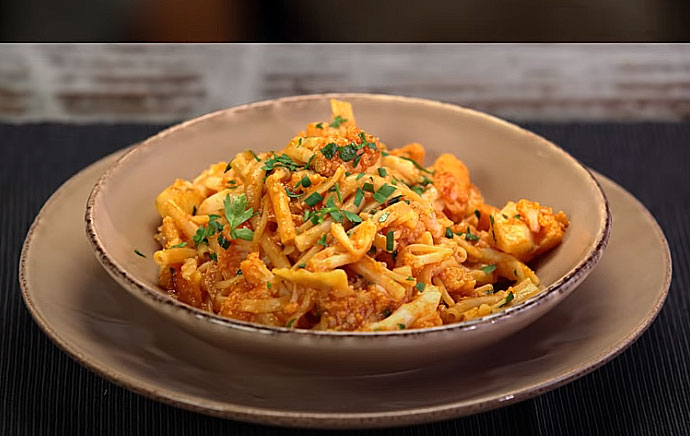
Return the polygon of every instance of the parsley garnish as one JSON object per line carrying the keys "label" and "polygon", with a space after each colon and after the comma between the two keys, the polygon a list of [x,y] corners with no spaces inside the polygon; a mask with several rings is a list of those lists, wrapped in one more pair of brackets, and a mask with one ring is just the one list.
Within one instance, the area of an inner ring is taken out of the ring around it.
{"label": "parsley garnish", "polygon": [[324,123],[320,122],[316,124],[316,127],[320,129],[323,129],[322,124]]}
{"label": "parsley garnish", "polygon": [[429,174],[433,174],[434,172],[428,170],[419,164],[414,160],[410,158],[403,156],[397,156],[400,158],[409,161],[414,164],[414,166],[420,170]]}
{"label": "parsley garnish", "polygon": [[231,198],[229,194],[227,194],[223,202],[224,208],[224,214],[230,226],[230,236],[235,239],[243,239],[249,241],[253,239],[254,234],[253,230],[245,228],[238,229],[238,226],[248,220],[254,215],[253,208],[246,209],[247,205],[247,199],[245,194],[240,195],[235,197],[234,202]]}
{"label": "parsley garnish", "polygon": [[326,247],[328,246],[326,239],[327,239],[327,235],[325,234],[324,233],[317,243],[318,244],[323,246]]}
{"label": "parsley garnish", "polygon": [[386,177],[387,175],[387,170],[384,168],[378,168],[378,172],[381,177]]}
{"label": "parsley garnish", "polygon": [[362,220],[357,214],[350,212],[346,210],[342,210],[343,213],[348,220],[353,223],[358,223],[362,222]]}
{"label": "parsley garnish", "polygon": [[413,276],[409,276],[405,279],[408,281],[413,281],[415,280]]}
{"label": "parsley garnish", "polygon": [[491,264],[481,268],[481,269],[486,275],[493,273],[496,269],[497,268],[495,264]]}
{"label": "parsley garnish", "polygon": [[291,328],[294,323],[296,320],[296,318],[293,318],[289,320],[286,325],[287,328]]}
{"label": "parsley garnish", "polygon": [[210,253],[209,256],[212,260],[217,261],[217,254],[215,253]]}
{"label": "parsley garnish", "polygon": [[302,195],[304,194],[299,193],[301,194],[299,194],[291,192],[286,186],[285,190],[288,197],[293,198],[298,198]]}
{"label": "parsley garnish", "polygon": [[221,232],[223,228],[223,224],[218,221],[221,217],[215,214],[210,214],[208,226],[202,226],[198,228],[193,238],[195,246],[203,242],[208,242],[208,238],[217,232]]}
{"label": "parsley garnish", "polygon": [[386,184],[384,184],[374,193],[373,197],[376,201],[380,203],[384,203],[389,196],[396,190],[396,187]]}
{"label": "parsley garnish", "polygon": [[312,154],[308,160],[305,165],[305,169],[308,169],[310,166],[313,160],[316,155],[315,153],[313,154]]}
{"label": "parsley garnish", "polygon": [[385,318],[386,318],[392,314],[390,313],[392,313],[390,308],[385,308],[381,313],[381,315]]}
{"label": "parsley garnish", "polygon": [[505,302],[499,306],[497,307],[502,307],[506,305],[511,302],[514,298],[514,295],[512,291],[509,291],[509,292],[505,299]]}
{"label": "parsley garnish", "polygon": [[268,289],[271,289],[272,285],[270,282],[266,282],[266,285]]}
{"label": "parsley garnish", "polygon": [[[338,152],[338,156],[345,162],[353,160],[357,155],[357,147],[353,142],[343,147],[339,147]],[[356,164],[353,165],[356,166]]]}
{"label": "parsley garnish", "polygon": [[423,292],[426,286],[426,284],[422,282],[417,282],[417,285],[416,283],[415,287],[421,294]]}
{"label": "parsley garnish", "polygon": [[372,183],[368,182],[366,182],[362,187],[363,190],[369,192],[373,193],[374,191],[374,186]]}
{"label": "parsley garnish", "polygon": [[383,151],[381,152],[383,157],[389,156],[390,154],[385,151]]}
{"label": "parsley garnish", "polygon": [[308,197],[304,200],[307,205],[312,207],[314,206],[323,200],[323,199],[322,195],[317,192],[314,192]]}
{"label": "parsley garnish", "polygon": [[176,244],[168,248],[170,249],[177,248],[181,248],[186,247],[187,243],[186,242],[183,242]]}
{"label": "parsley garnish", "polygon": [[338,147],[335,143],[331,142],[321,149],[321,153],[328,159],[331,159],[335,154],[338,148]]}
{"label": "parsley garnish", "polygon": [[300,166],[295,162],[286,154],[283,154],[279,156],[275,155],[271,158],[266,160],[262,168],[263,170],[270,171],[278,167],[283,167],[287,168],[292,171],[294,171]]}
{"label": "parsley garnish", "polygon": [[356,178],[356,180],[360,180],[365,174],[366,173],[362,172],[361,173],[360,172]]}
{"label": "parsley garnish", "polygon": [[219,235],[217,239],[218,243],[222,248],[226,250],[230,247],[231,243],[230,241],[226,239],[223,235]]}
{"label": "parsley garnish", "polygon": [[253,156],[256,161],[259,162],[261,161],[259,157],[258,157],[254,151],[250,150],[249,151]]}
{"label": "parsley garnish", "polygon": [[450,228],[446,228],[445,233],[446,238],[451,239],[453,238],[453,233]]}
{"label": "parsley garnish", "polygon": [[146,257],[146,255],[145,255],[138,250],[139,249],[134,249],[134,252],[141,257],[147,258]]}
{"label": "parsley garnish", "polygon": [[519,219],[521,219],[521,215],[520,214],[516,214],[515,216],[514,214],[514,218]]}
{"label": "parsley garnish", "polygon": [[426,186],[430,184],[434,184],[432,183],[434,182],[425,175],[423,175],[422,178],[422,182],[419,183],[423,186]]}
{"label": "parsley garnish", "polygon": [[243,275],[243,273],[241,269],[239,269],[236,271],[236,275]]}
{"label": "parsley garnish", "polygon": [[339,202],[342,203],[342,197],[338,182],[337,181],[332,189],[335,191]]}
{"label": "parsley garnish", "polygon": [[232,160],[228,162],[224,170],[224,173],[228,172],[231,168],[231,166]]}
{"label": "parsley garnish", "polygon": [[398,323],[397,325],[400,330],[405,329],[406,327],[406,325],[402,323]]}
{"label": "parsley garnish", "polygon": [[391,252],[393,251],[394,245],[394,234],[392,230],[389,230],[386,235],[386,251]]}
{"label": "parsley garnish", "polygon": [[358,207],[359,207],[364,197],[364,193],[362,189],[358,187],[355,194],[354,200],[354,204]]}
{"label": "parsley garnish", "polygon": [[299,268],[304,268],[306,267],[306,263],[301,263],[296,266]]}
{"label": "parsley garnish", "polygon": [[414,192],[419,195],[422,195],[424,191],[424,188],[420,186],[416,185],[415,186],[411,186],[410,189]]}
{"label": "parsley garnish", "polygon": [[312,183],[310,179],[306,174],[297,184],[295,187],[296,188],[300,186],[300,185],[304,187],[305,188],[310,187]]}
{"label": "parsley garnish", "polygon": [[329,126],[335,128],[341,127],[340,126],[341,124],[347,122],[347,119],[343,118],[339,115],[337,115]]}
{"label": "parsley garnish", "polygon": [[378,221],[381,223],[385,222],[390,214],[390,211],[385,211],[381,216]]}
{"label": "parsley garnish", "polygon": [[475,209],[474,213],[477,218],[477,219],[481,219],[481,212],[477,209]]}

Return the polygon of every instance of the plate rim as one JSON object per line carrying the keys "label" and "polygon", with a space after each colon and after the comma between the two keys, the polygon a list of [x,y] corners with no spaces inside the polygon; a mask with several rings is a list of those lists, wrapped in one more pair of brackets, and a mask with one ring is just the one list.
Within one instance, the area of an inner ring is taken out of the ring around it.
{"label": "plate rim", "polygon": [[34,320],[54,344],[80,364],[105,379],[138,394],[172,406],[207,415],[259,424],[309,428],[335,429],[360,428],[396,427],[456,418],[495,409],[529,399],[562,386],[591,372],[612,360],[636,341],[656,319],[668,295],[672,274],[672,260],[667,239],[652,213],[636,198],[618,183],[595,171],[590,172],[610,183],[628,197],[652,225],[657,238],[663,247],[665,271],[661,292],[640,324],[625,337],[599,353],[584,367],[565,371],[558,376],[517,392],[471,401],[455,402],[425,407],[390,411],[372,412],[324,412],[288,411],[271,408],[263,408],[208,400],[190,395],[188,399],[172,390],[159,388],[130,375],[110,370],[107,365],[92,361],[67,339],[61,337],[50,325],[33,303],[27,273],[27,262],[35,232],[45,219],[46,211],[63,196],[70,186],[76,184],[84,173],[126,151],[119,150],[102,158],[81,170],[61,185],[43,205],[29,229],[21,250],[19,266],[19,281],[23,299]]}
{"label": "plate rim", "polygon": [[[262,334],[282,335],[294,338],[305,337],[319,341],[336,341],[348,338],[372,341],[388,337],[409,337],[427,335],[455,334],[504,323],[510,318],[519,317],[527,311],[571,292],[593,270],[604,255],[610,236],[612,220],[608,199],[600,184],[587,167],[565,150],[551,141],[518,125],[489,114],[455,104],[423,98],[371,93],[318,93],[263,100],[218,110],[171,126],[134,145],[105,170],[97,180],[88,198],[84,215],[87,239],[97,259],[107,272],[128,292],[136,297],[172,310],[194,321],[208,322],[230,329]],[[592,184],[598,194],[603,215],[593,242],[584,257],[573,267],[534,296],[515,306],[486,316],[463,322],[419,329],[366,332],[336,331],[317,331],[264,325],[228,318],[201,310],[181,302],[161,292],[133,275],[110,255],[99,235],[94,217],[97,199],[108,181],[121,164],[142,150],[150,147],[155,140],[165,137],[207,120],[264,107],[271,107],[288,103],[321,101],[329,98],[350,99],[369,99],[375,101],[397,101],[447,109],[477,117],[508,128],[518,134],[533,137],[568,160],[579,170],[584,171],[588,183]]]}

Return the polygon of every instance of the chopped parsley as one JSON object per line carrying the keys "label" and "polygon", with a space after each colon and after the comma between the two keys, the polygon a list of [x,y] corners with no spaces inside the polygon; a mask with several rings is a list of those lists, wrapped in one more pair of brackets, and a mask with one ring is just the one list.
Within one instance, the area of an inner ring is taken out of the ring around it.
{"label": "chopped parsley", "polygon": [[511,302],[514,298],[514,295],[512,291],[509,291],[509,292],[505,299],[504,303],[497,307],[502,307],[506,305]]}
{"label": "chopped parsley", "polygon": [[405,279],[408,281],[413,281],[415,280],[413,276],[409,276]]}
{"label": "chopped parsley", "polygon": [[215,214],[209,214],[209,222],[207,226],[203,226],[199,227],[193,237],[193,241],[195,246],[203,242],[208,243],[208,238],[218,232],[218,233],[222,231],[224,225],[218,221],[221,217]]}
{"label": "chopped parsley", "polygon": [[323,245],[321,246],[327,247],[328,245],[326,239],[327,239],[327,235],[325,234],[324,233],[317,243],[318,244]]}
{"label": "chopped parsley", "polygon": [[285,191],[289,198],[299,198],[299,197],[304,194],[299,194],[291,192],[286,186]]}
{"label": "chopped parsley", "polygon": [[393,251],[394,245],[394,234],[392,230],[389,230],[386,235],[386,251],[391,252]]}
{"label": "chopped parsley", "polygon": [[324,123],[320,122],[316,124],[315,127],[321,129],[323,129],[322,124]]}
{"label": "chopped parsley", "polygon": [[354,200],[354,204],[358,207],[359,207],[364,197],[364,192],[362,189],[358,187],[355,194]]}
{"label": "chopped parsley", "polygon": [[266,285],[268,289],[271,289],[272,288],[272,284],[270,282],[266,282]]}
{"label": "chopped parsley", "polygon": [[353,142],[343,147],[339,147],[338,152],[338,156],[345,162],[354,160],[357,155],[357,147]]}
{"label": "chopped parsley", "polygon": [[382,177],[386,177],[387,175],[387,170],[384,168],[378,168],[378,174]]}
{"label": "chopped parsley", "polygon": [[390,313],[392,313],[390,308],[385,308],[381,313],[381,315],[385,318],[386,318],[392,314]]}
{"label": "chopped parsley", "polygon": [[338,148],[338,147],[335,143],[331,142],[321,149],[321,153],[328,159],[331,159],[335,154]]}
{"label": "chopped parsley", "polygon": [[305,169],[308,169],[310,166],[313,160],[316,155],[315,153],[313,154],[312,154],[308,160],[305,165]]}
{"label": "chopped parsley", "polygon": [[451,229],[450,228],[446,228],[445,233],[446,238],[451,239],[453,238],[453,233]]}
{"label": "chopped parsley", "polygon": [[480,239],[479,236],[472,233],[471,234],[471,230],[469,226],[467,226],[467,232],[463,235],[465,235],[465,239],[469,241],[477,241]]}
{"label": "chopped parsley", "polygon": [[[234,239],[241,239],[251,241],[254,236],[253,230],[246,228],[237,228],[242,224],[248,220],[254,215],[253,208],[247,209],[247,199],[245,194],[237,195],[233,201],[228,193],[223,201],[224,209],[224,214],[230,226],[230,236]],[[212,224],[209,221],[209,226]]]}
{"label": "chopped parsley", "polygon": [[258,157],[254,151],[250,150],[249,151],[252,155],[254,159],[258,162],[260,162],[261,161],[259,157]]}
{"label": "chopped parsley", "polygon": [[314,192],[308,197],[304,200],[307,205],[312,207],[314,206],[323,200],[323,199],[322,195],[317,192]]}
{"label": "chopped parsley", "polygon": [[342,197],[338,182],[336,182],[331,190],[333,190],[335,191],[339,202],[342,203]]}
{"label": "chopped parsley", "polygon": [[295,187],[295,189],[299,187],[300,185],[306,188],[312,185],[312,183],[310,179],[306,174],[297,184]]}
{"label": "chopped parsley", "polygon": [[289,320],[286,325],[287,328],[291,328],[295,322],[296,320],[296,318],[293,318]]}
{"label": "chopped parsley", "polygon": [[228,172],[231,168],[231,166],[232,160],[228,162],[224,170],[224,173]]}
{"label": "chopped parsley", "polygon": [[236,271],[236,275],[243,275],[243,273],[241,269],[239,269]]}
{"label": "chopped parsley", "polygon": [[424,189],[422,186],[414,185],[416,186],[411,186],[410,189],[414,192],[419,195],[422,195],[424,191]]}
{"label": "chopped parsley", "polygon": [[388,184],[384,184],[374,193],[373,197],[376,201],[380,203],[384,203],[389,196],[394,192],[395,192],[397,188]]}
{"label": "chopped parsley", "polygon": [[219,235],[217,239],[218,243],[222,248],[226,250],[230,247],[231,243],[230,241],[226,239],[223,235]]}
{"label": "chopped parsley", "polygon": [[423,175],[422,178],[422,182],[419,183],[423,186],[426,186],[430,184],[434,184],[432,183],[434,182],[425,175]]}
{"label": "chopped parsley", "polygon": [[146,255],[145,255],[138,250],[139,249],[134,249],[134,251],[138,256],[146,258]]}
{"label": "chopped parsley", "polygon": [[428,170],[419,164],[414,160],[410,158],[403,156],[397,156],[400,158],[409,161],[414,164],[415,167],[420,170],[429,174],[433,174],[433,172]]}
{"label": "chopped parsley", "polygon": [[296,267],[300,268],[304,268],[306,267],[306,263],[301,263],[296,265],[298,266]]}
{"label": "chopped parsley", "polygon": [[373,193],[374,191],[374,186],[372,183],[368,182],[366,182],[362,187],[363,190],[369,192]]}
{"label": "chopped parsley", "polygon": [[381,223],[385,222],[390,214],[390,211],[385,211],[380,217],[378,221]]}
{"label": "chopped parsley", "polygon": [[497,268],[495,264],[491,264],[481,268],[481,269],[486,275],[493,273],[496,269]]}
{"label": "chopped parsley", "polygon": [[217,261],[217,254],[215,253],[210,253],[209,256],[212,260]]}
{"label": "chopped parsley", "polygon": [[362,222],[362,220],[357,214],[350,212],[346,210],[341,211],[349,221],[353,223],[358,223]]}
{"label": "chopped parsley", "polygon": [[406,327],[406,325],[402,323],[398,323],[397,325],[400,330],[405,329]]}
{"label": "chopped parsley", "polygon": [[474,213],[478,220],[481,219],[481,212],[477,209],[475,209]]}
{"label": "chopped parsley", "polygon": [[334,119],[332,123],[330,123],[330,127],[336,128],[340,127],[341,124],[347,122],[347,119],[343,118],[339,115],[337,115]]}
{"label": "chopped parsley", "polygon": [[365,174],[364,172],[360,172],[356,178],[356,180],[360,180]]}
{"label": "chopped parsley", "polygon": [[300,166],[291,159],[288,155],[283,153],[283,154],[279,156],[275,155],[271,158],[266,160],[262,168],[262,169],[266,171],[270,171],[278,167],[283,167],[287,168],[292,171],[294,171]]}
{"label": "chopped parsley", "polygon": [[520,214],[516,214],[515,216],[514,214],[514,218],[519,219],[521,219],[521,215]]}
{"label": "chopped parsley", "polygon": [[170,249],[177,248],[181,248],[186,247],[187,243],[186,242],[183,242],[176,244],[168,248]]}
{"label": "chopped parsley", "polygon": [[423,292],[426,286],[426,284],[422,282],[417,282],[417,285],[416,283],[415,287],[421,294]]}

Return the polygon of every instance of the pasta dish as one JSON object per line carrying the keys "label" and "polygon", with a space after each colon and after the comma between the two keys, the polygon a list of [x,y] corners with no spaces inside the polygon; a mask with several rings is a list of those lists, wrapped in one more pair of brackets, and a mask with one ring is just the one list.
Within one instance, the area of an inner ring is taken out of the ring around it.
{"label": "pasta dish", "polygon": [[156,207],[163,220],[155,237],[162,249],[154,253],[161,288],[179,301],[221,316],[271,326],[305,329],[352,331],[379,331],[424,328],[465,321],[486,316],[522,302],[541,292],[539,279],[527,263],[560,244],[569,223],[564,213],[525,199],[507,202],[501,209],[485,203],[478,187],[471,183],[467,166],[453,154],[441,154],[430,167],[424,166],[425,148],[417,142],[390,150],[380,139],[358,127],[350,103],[331,99],[331,120],[310,123],[279,152],[241,152],[228,162],[214,163],[192,181],[178,179],[157,196]]}

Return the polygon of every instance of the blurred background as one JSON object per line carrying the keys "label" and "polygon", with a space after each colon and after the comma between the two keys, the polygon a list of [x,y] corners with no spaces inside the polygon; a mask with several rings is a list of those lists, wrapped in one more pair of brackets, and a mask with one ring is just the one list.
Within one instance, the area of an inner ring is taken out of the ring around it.
{"label": "blurred background", "polygon": [[690,44],[284,44],[101,44],[0,44],[0,122],[60,121],[65,122],[174,122],[226,107],[274,97],[325,92],[368,92],[414,96],[451,102],[515,120],[566,121],[579,120],[690,121]]}

